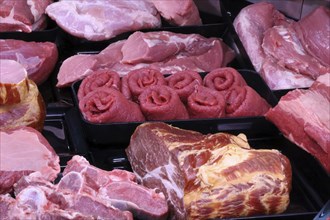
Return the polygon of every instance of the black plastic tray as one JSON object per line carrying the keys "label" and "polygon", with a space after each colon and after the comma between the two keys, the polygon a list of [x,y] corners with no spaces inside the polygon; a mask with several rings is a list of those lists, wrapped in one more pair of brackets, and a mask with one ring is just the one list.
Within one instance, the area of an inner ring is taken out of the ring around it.
{"label": "black plastic tray", "polygon": [[[166,121],[172,125],[187,129],[198,129],[198,131],[205,133],[214,132],[222,130],[238,133],[244,130],[248,132],[250,137],[263,136],[270,136],[278,133],[278,131],[273,124],[268,121],[262,116],[256,117],[248,117],[226,118],[202,119],[176,120]],[[79,110],[79,114],[88,140],[92,142],[100,144],[119,143],[126,143],[135,129],[142,122],[120,123],[111,123],[97,124],[86,121]],[[250,86],[266,100],[270,105],[275,106],[278,101],[269,88],[258,74],[249,70],[239,70],[246,82]],[[78,109],[78,101],[77,94],[81,81],[73,83],[72,88],[76,108]],[[264,127],[263,132],[254,132],[257,127]]]}
{"label": "black plastic tray", "polygon": [[[292,190],[290,196],[290,203],[287,209],[284,213],[279,214],[255,216],[240,218],[232,218],[235,219],[278,219],[300,220],[304,219],[309,220],[313,219],[321,209],[324,204],[330,199],[330,178],[317,161],[309,154],[290,142],[281,135],[266,137],[251,138],[248,133],[251,133],[251,129],[246,129],[240,130],[248,136],[250,147],[257,149],[278,149],[289,158],[292,168]],[[125,153],[125,149],[129,144],[122,145],[110,144],[105,147],[102,145],[90,143],[90,153],[96,166],[106,170],[119,169],[132,170]],[[266,127],[254,127],[255,133],[261,132],[265,129],[270,129]],[[191,126],[191,130],[199,131],[199,129],[195,126]],[[227,130],[218,129],[218,130],[227,132]],[[208,133],[205,129],[203,133]]]}

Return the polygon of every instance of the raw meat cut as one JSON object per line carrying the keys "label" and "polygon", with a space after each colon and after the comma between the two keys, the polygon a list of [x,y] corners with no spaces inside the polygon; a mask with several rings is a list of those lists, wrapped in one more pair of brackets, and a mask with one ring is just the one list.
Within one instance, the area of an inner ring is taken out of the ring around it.
{"label": "raw meat cut", "polygon": [[252,88],[248,86],[234,86],[227,92],[225,96],[226,104],[225,112],[227,117],[233,117],[254,116],[263,116],[271,107],[264,98],[263,98]]}
{"label": "raw meat cut", "polygon": [[329,43],[327,39],[330,39],[330,25],[329,21],[330,17],[330,9],[323,6],[320,6],[296,23],[294,26],[295,29],[299,35],[299,38],[306,51],[321,62],[324,66],[330,66],[330,50]]}
{"label": "raw meat cut", "polygon": [[79,108],[84,118],[88,121],[94,123],[104,123],[121,122],[144,121],[145,119],[138,105],[138,104],[126,99],[122,93],[116,89],[112,88],[99,88],[89,93],[80,100],[79,101]]}
{"label": "raw meat cut", "polygon": [[297,89],[289,92],[280,99],[279,103],[265,114],[265,117],[276,125],[283,134],[287,138],[318,159],[328,173],[330,173],[330,112],[329,74],[320,76],[318,80],[312,85],[310,89],[302,90],[304,89]]}
{"label": "raw meat cut", "polygon": [[314,82],[310,77],[296,73],[296,72],[292,71],[281,66],[272,59],[270,58],[266,58],[262,66],[262,69],[260,73],[262,77],[269,87],[269,88],[273,90],[289,89],[300,88],[298,87],[305,88],[310,87],[313,83]]}
{"label": "raw meat cut", "polygon": [[187,103],[187,108],[189,115],[190,118],[218,118],[225,117],[225,108],[226,104],[224,96],[220,92],[200,85],[196,87],[194,91],[188,96]]}
{"label": "raw meat cut", "polygon": [[11,60],[0,60],[0,105],[8,104],[13,104],[21,102],[27,95],[28,91],[28,84],[27,73],[25,69],[22,65],[15,61]]}
{"label": "raw meat cut", "polygon": [[[144,90],[150,86],[157,85],[165,85],[167,84],[165,79],[162,73],[157,70],[156,70],[149,68],[143,68],[139,69],[133,70],[128,73],[127,77],[124,81],[123,79],[122,92],[124,94],[128,94],[130,95],[125,95],[126,97],[130,97],[134,100],[137,100],[139,96]],[[127,90],[129,91],[124,91]]]}
{"label": "raw meat cut", "polygon": [[125,0],[120,1],[110,0],[62,0],[64,1],[55,2],[48,6],[46,10],[47,15],[54,20],[60,27],[71,35],[93,41],[98,41],[110,39],[122,33],[137,30],[160,27],[161,23],[160,17],[157,11],[152,4],[144,0],[137,0],[133,1]]}
{"label": "raw meat cut", "polygon": [[185,106],[181,101],[177,93],[171,88],[167,86],[163,85],[155,85],[149,87],[142,92],[138,98],[138,101],[140,105],[141,110],[147,120],[169,120],[188,119],[189,117],[188,113]]}
{"label": "raw meat cut", "polygon": [[203,85],[209,88],[216,90],[220,92],[225,92],[231,89],[232,87],[237,86],[243,86],[247,85],[244,79],[240,73],[235,69],[230,67],[223,67],[225,68],[220,68],[213,70],[206,75],[203,80]]}
{"label": "raw meat cut", "polygon": [[195,90],[197,86],[202,85],[202,78],[200,74],[194,71],[187,70],[185,71],[181,71],[176,73],[176,74],[166,77],[167,85],[173,89],[179,96],[183,103],[187,103],[187,100],[188,96],[192,94]]}
{"label": "raw meat cut", "polygon": [[56,44],[49,42],[29,42],[21,40],[9,39],[0,39],[0,59],[9,59],[14,60],[22,64],[27,71],[29,79],[33,80],[37,85],[42,84],[49,76],[53,70],[58,59],[58,52]]}
{"label": "raw meat cut", "polygon": [[14,130],[0,131],[0,148],[1,152],[0,157],[0,194],[6,193],[11,191],[14,184],[24,175],[37,171],[41,172],[45,180],[54,181],[60,171],[59,159],[54,150],[40,132],[30,127],[22,127]]}
{"label": "raw meat cut", "polygon": [[113,71],[106,69],[99,69],[87,77],[83,80],[82,81],[79,87],[78,94],[77,93],[78,100],[80,100],[89,93],[98,88],[114,88],[118,90],[120,90],[121,86],[121,83],[119,74]]}
{"label": "raw meat cut", "polygon": [[200,18],[198,9],[193,0],[183,0],[179,1],[173,0],[169,0],[165,1],[161,0],[148,0],[152,2],[163,18],[171,24],[182,26],[191,25],[201,25],[202,23],[201,18]]}
{"label": "raw meat cut", "polygon": [[46,7],[54,1],[51,0],[0,0],[0,6],[1,4],[0,13],[0,19],[1,17],[0,26],[0,32],[16,31],[21,32],[27,32],[27,33],[40,30],[45,29],[47,24],[45,12]]}
{"label": "raw meat cut", "polygon": [[301,43],[297,35],[292,27],[288,26],[275,26],[270,28],[264,32],[264,36],[262,44],[262,47],[266,55],[275,58],[278,64],[282,66],[299,74],[308,76],[312,79],[316,79],[320,75],[330,71],[330,67],[323,66],[319,61],[312,56],[307,53]]}
{"label": "raw meat cut", "polygon": [[[208,72],[214,69],[225,66],[234,59],[235,55],[234,51],[230,48],[219,38],[206,38],[197,34],[178,34],[165,31],[144,33],[140,32],[135,32],[126,40],[119,41],[111,44],[98,54],[88,55],[75,55],[68,58],[62,63],[57,78],[58,80],[57,87],[65,87],[70,85],[74,82],[82,79],[90,74],[94,71],[100,68],[107,68],[118,73],[121,76],[127,75],[127,73],[135,69],[139,69],[148,67],[159,71],[163,74],[173,74],[180,71],[186,70],[190,70],[198,72]],[[176,46],[181,48],[178,52]],[[132,64],[126,62],[133,62]]]}
{"label": "raw meat cut", "polygon": [[263,61],[266,57],[266,56],[261,46],[262,44],[264,33],[266,30],[274,26],[282,23],[286,23],[285,16],[278,11],[276,9],[271,3],[265,2],[258,3],[252,4],[242,9],[236,17],[233,23],[235,29],[249,57],[257,72],[261,71]]}
{"label": "raw meat cut", "polygon": [[251,149],[245,135],[241,134],[237,136],[224,133],[220,133],[204,135],[198,132],[180,129],[161,122],[147,122],[138,126],[131,137],[129,146],[126,151],[129,160],[134,171],[142,181],[143,185],[153,188],[159,188],[166,196],[170,209],[169,219],[198,219],[229,218],[262,214],[280,213],[286,210],[289,203],[292,176],[290,163],[288,159],[277,150],[271,149]]}
{"label": "raw meat cut", "polygon": [[0,60],[0,68],[1,72],[0,85],[0,99],[4,104],[0,104],[0,130],[5,130],[12,129],[23,126],[29,126],[41,131],[43,127],[46,114],[46,109],[45,104],[36,84],[31,80],[27,78],[26,70],[18,62],[11,60]]}

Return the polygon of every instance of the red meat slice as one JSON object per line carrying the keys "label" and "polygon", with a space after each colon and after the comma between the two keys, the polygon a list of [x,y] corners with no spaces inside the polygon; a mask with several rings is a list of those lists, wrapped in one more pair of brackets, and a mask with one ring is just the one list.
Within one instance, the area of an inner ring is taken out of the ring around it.
{"label": "red meat slice", "polygon": [[79,102],[79,108],[85,119],[90,122],[95,123],[103,123],[122,122],[145,121],[144,117],[138,105],[138,104],[126,99],[124,95],[119,91],[115,89],[111,88],[99,88],[88,94],[81,100]]}
{"label": "red meat slice", "polygon": [[254,89],[248,86],[238,87],[240,86],[236,86],[229,90],[228,92],[225,97],[226,97],[226,116],[230,117],[234,117],[257,116],[262,116],[269,110],[271,106],[267,103],[267,101],[260,96]]}
{"label": "red meat slice", "polygon": [[140,108],[147,120],[165,120],[184,119],[188,119],[189,117],[188,113],[185,106],[181,101],[179,96],[174,90],[167,86],[151,86],[142,92],[138,99],[140,104]]}
{"label": "red meat slice", "polygon": [[189,113],[190,118],[220,118],[225,116],[225,105],[226,105],[224,96],[219,92],[203,86],[198,86],[195,90],[188,98],[187,105],[187,109]]}
{"label": "red meat slice", "polygon": [[121,83],[119,74],[115,72],[108,69],[100,69],[83,79],[80,85],[77,96],[78,96],[78,100],[80,100],[89,93],[99,88],[113,88],[119,90],[120,90],[121,86]]}

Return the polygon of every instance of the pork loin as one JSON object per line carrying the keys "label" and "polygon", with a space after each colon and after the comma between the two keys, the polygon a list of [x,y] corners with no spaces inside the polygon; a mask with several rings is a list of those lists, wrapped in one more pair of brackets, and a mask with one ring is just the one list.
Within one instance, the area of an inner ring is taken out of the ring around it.
{"label": "pork loin", "polygon": [[289,160],[277,150],[262,149],[258,150],[250,148],[245,135],[241,134],[237,136],[224,133],[220,133],[204,135],[198,132],[180,129],[161,122],[148,122],[137,127],[131,138],[130,143],[126,151],[129,160],[133,169],[145,186],[160,189],[166,196],[170,209],[170,219],[195,219],[228,218],[261,214],[281,213],[286,209],[289,203],[289,196],[291,188],[291,168]]}
{"label": "pork loin", "polygon": [[48,142],[42,135],[41,133],[34,129],[29,127],[22,127],[14,130],[0,131],[0,148],[1,152],[0,157],[0,194],[12,191],[14,184],[23,176],[36,171],[40,172],[47,181],[54,181],[60,171],[59,158]]}

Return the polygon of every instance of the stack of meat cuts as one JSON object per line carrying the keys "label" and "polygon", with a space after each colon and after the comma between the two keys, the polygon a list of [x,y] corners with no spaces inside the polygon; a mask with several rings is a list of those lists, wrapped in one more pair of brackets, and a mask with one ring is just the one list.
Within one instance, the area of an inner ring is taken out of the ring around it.
{"label": "stack of meat cuts", "polygon": [[45,29],[47,25],[47,17],[45,14],[45,10],[47,6],[53,2],[52,0],[0,0],[0,6],[1,4],[0,13],[0,32],[16,31],[29,33],[29,32],[41,30]]}
{"label": "stack of meat cuts", "polygon": [[166,201],[162,193],[157,193],[153,190],[140,185],[136,181],[136,176],[131,172],[120,170],[105,171],[90,165],[86,159],[80,156],[74,156],[68,163],[63,172],[63,176],[56,186],[43,178],[42,173],[36,172],[22,178],[14,186],[15,199],[7,195],[0,195],[0,201],[1,219],[5,220],[14,219],[81,219],[92,220],[94,219],[133,220],[133,218],[144,219],[164,220],[167,218],[168,208]]}
{"label": "stack of meat cuts", "polygon": [[135,69],[139,69],[143,67],[149,67],[157,70],[165,74],[173,74],[180,71],[187,70],[191,70],[199,72],[207,72],[217,68],[225,66],[234,59],[235,54],[233,50],[226,45],[220,38],[207,38],[197,34],[182,34],[164,31],[158,32],[135,32],[126,40],[119,41],[111,44],[98,54],[80,54],[72,56],[65,60],[61,66],[57,77],[58,81],[57,86],[62,87],[68,86],[74,82],[82,79],[89,75],[94,71],[101,68],[107,68],[116,72],[122,76]]}
{"label": "stack of meat cuts", "polygon": [[204,135],[198,132],[180,129],[161,122],[149,122],[138,126],[132,136],[126,152],[134,172],[141,178],[143,184],[148,187],[160,189],[166,196],[170,209],[170,219],[196,219],[229,218],[262,214],[280,213],[286,210],[289,203],[289,196],[291,188],[291,166],[289,160],[277,150],[269,149],[251,149],[245,135],[241,134],[237,136],[224,133],[219,133]]}
{"label": "stack of meat cuts", "polygon": [[230,67],[216,69],[207,74],[203,80],[199,73],[192,71],[182,71],[168,77],[164,77],[162,73],[157,70],[149,68],[144,68],[133,70],[120,79],[119,74],[113,71],[102,69],[96,71],[85,78],[80,84],[77,95],[79,107],[84,119],[92,123],[134,122],[147,120],[151,121],[160,120],[183,120],[191,118],[205,118],[240,117],[261,116],[269,110],[270,106],[265,99],[260,96],[255,90],[247,85],[244,79],[238,71]]}
{"label": "stack of meat cuts", "polygon": [[266,113],[266,118],[274,123],[287,138],[318,159],[327,172],[330,173],[330,73],[321,76],[315,81],[309,89],[298,89],[291,91],[281,98],[277,106],[276,106]]}
{"label": "stack of meat cuts", "polygon": [[45,104],[36,84],[28,78],[26,69],[19,63],[13,60],[4,60],[0,59],[0,130],[12,129],[23,126],[29,126],[41,131],[43,127],[44,121],[46,114]]}
{"label": "stack of meat cuts", "polygon": [[151,0],[123,0],[119,1],[115,0],[63,0],[53,3],[47,7],[46,12],[61,28],[73,36],[93,41],[98,41],[110,39],[122,33],[145,29],[157,28],[161,26],[161,21],[160,14],[170,23],[177,25],[198,25],[202,23],[200,18],[198,9],[193,0],[173,1]]}
{"label": "stack of meat cuts", "polygon": [[288,19],[282,14],[270,3],[262,2],[244,7],[234,20],[234,27],[256,70],[260,73],[271,89],[276,90],[309,87],[318,76],[330,72],[330,49],[329,45],[330,31],[330,11],[328,8],[321,6],[308,15],[297,22]]}

